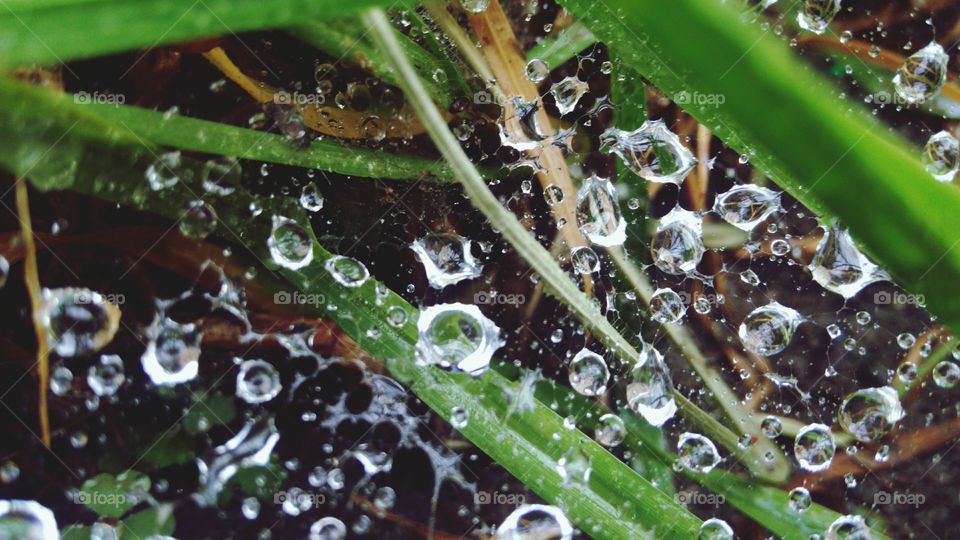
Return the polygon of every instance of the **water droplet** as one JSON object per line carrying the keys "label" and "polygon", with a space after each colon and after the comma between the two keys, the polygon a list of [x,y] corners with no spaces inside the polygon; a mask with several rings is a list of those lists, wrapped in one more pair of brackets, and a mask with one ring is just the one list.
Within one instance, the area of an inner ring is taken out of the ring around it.
{"label": "water droplet", "polygon": [[853,37],[853,36],[852,32],[848,30],[844,30],[840,35],[839,39],[841,43],[845,44],[850,41]]}
{"label": "water droplet", "polygon": [[589,85],[575,76],[568,76],[552,86],[550,91],[554,98],[559,112],[562,115],[568,114],[574,110],[581,97],[589,90]]}
{"label": "water droplet", "polygon": [[108,301],[99,293],[83,288],[68,288],[48,289],[44,288],[41,293],[41,306],[39,317],[47,333],[48,342],[52,351],[63,357],[70,357],[82,355],[97,351],[111,342],[118,329],[121,315],[119,309]]}
{"label": "water droplet", "polygon": [[460,0],[461,6],[467,11],[473,13],[481,13],[485,11],[489,5],[489,0]]}
{"label": "water droplet", "polygon": [[9,262],[4,256],[0,255],[0,288],[4,287],[7,281],[9,275],[9,271],[10,267]]}
{"label": "water droplet", "polygon": [[766,416],[761,422],[761,431],[767,438],[772,439],[779,437],[782,432],[782,425],[779,419],[773,416]]}
{"label": "water droplet", "polygon": [[494,352],[503,345],[500,335],[500,330],[493,322],[483,315],[477,306],[458,303],[429,306],[421,312],[417,325],[419,337],[417,344],[418,357],[424,362],[447,368],[454,367],[475,376],[479,375],[487,369]]}
{"label": "water droplet", "polygon": [[401,328],[406,324],[409,318],[409,315],[406,309],[400,306],[391,306],[387,311],[387,320],[390,325],[396,328]]}
{"label": "water droplet", "polygon": [[797,311],[776,302],[754,309],[744,320],[739,327],[738,335],[747,349],[756,354],[763,356],[768,356],[776,354],[784,350],[789,344],[796,330],[803,318]]}
{"label": "water droplet", "polygon": [[64,396],[71,388],[74,378],[72,371],[68,368],[64,366],[59,366],[51,372],[50,385],[50,389],[55,395]]}
{"label": "water droplet", "polygon": [[544,61],[538,58],[534,58],[527,63],[525,69],[525,75],[528,80],[534,83],[539,83],[546,79],[549,74],[549,67]]}
{"label": "water droplet", "polygon": [[888,275],[858,250],[848,232],[834,224],[824,231],[824,235],[818,244],[816,252],[809,266],[813,279],[823,287],[846,298],[851,298],[868,285],[877,281],[890,279]]}
{"label": "water droplet", "polygon": [[651,318],[656,321],[665,324],[678,322],[683,316],[685,312],[685,306],[683,300],[680,295],[671,289],[667,288],[656,289],[650,299],[650,310]]}
{"label": "water droplet", "polygon": [[256,519],[259,515],[261,507],[259,500],[254,497],[249,497],[244,499],[241,508],[241,512],[246,519],[251,520]]}
{"label": "water droplet", "polygon": [[952,182],[960,166],[960,142],[947,131],[940,131],[930,137],[925,145],[922,156],[923,163],[927,171],[939,181],[946,183]]}
{"label": "water droplet", "polygon": [[571,258],[573,266],[576,272],[580,274],[590,274],[599,271],[600,267],[600,263],[599,258],[592,248],[585,246],[575,247],[571,252]]}
{"label": "water droplet", "polygon": [[828,426],[822,424],[814,423],[806,426],[799,431],[795,439],[794,450],[795,457],[803,469],[812,472],[819,472],[829,467],[836,450],[835,442]]}
{"label": "water droplet", "polygon": [[303,186],[299,199],[300,205],[306,210],[310,212],[317,212],[323,208],[324,200],[322,193],[319,190],[314,182],[309,182]]}
{"label": "water droplet", "polygon": [[273,262],[284,268],[291,270],[297,270],[306,266],[313,260],[313,243],[308,232],[293,220],[282,216],[274,216],[272,220],[272,229],[268,241],[268,247]]}
{"label": "water droplet", "polygon": [[99,396],[110,396],[114,395],[125,381],[124,365],[122,360],[118,355],[102,355],[95,364],[89,368],[87,376],[87,382],[89,387]]}
{"label": "water droplet", "polygon": [[841,0],[805,0],[803,9],[798,12],[797,18],[799,26],[808,31],[818,34],[822,34],[839,11],[841,7]]}
{"label": "water droplet", "polygon": [[446,286],[457,283],[463,280],[477,278],[481,273],[482,267],[474,258],[471,252],[471,241],[466,239],[455,233],[431,233],[417,240],[411,245],[411,249],[415,252],[423,265],[428,281],[433,288],[441,289]]}
{"label": "water droplet", "polygon": [[601,445],[612,448],[620,445],[626,436],[626,428],[622,419],[618,416],[612,413],[608,413],[601,416],[598,420],[596,425],[594,434],[595,438]]}
{"label": "water droplet", "polygon": [[677,409],[673,393],[673,386],[669,372],[661,354],[651,346],[645,344],[641,359],[633,368],[630,375],[630,381],[626,388],[626,396],[629,407],[636,412],[644,417],[647,422],[655,426],[660,426],[675,415]]}
{"label": "water droplet", "polygon": [[605,247],[618,246],[623,244],[626,238],[626,223],[621,214],[615,186],[607,179],[594,175],[583,181],[578,192],[577,201],[577,216],[580,230],[593,244]]}
{"label": "water droplet", "polygon": [[674,209],[661,219],[651,240],[651,253],[654,264],[662,271],[670,274],[681,275],[693,272],[699,263],[705,251],[702,241],[702,222],[694,213],[683,210],[678,207]]}
{"label": "water droplet", "polygon": [[10,540],[59,540],[60,534],[55,517],[51,510],[35,501],[29,500],[15,500],[0,500],[0,523],[4,532],[4,536],[11,533]]}
{"label": "water droplet", "polygon": [[469,413],[465,408],[457,406],[451,410],[451,415],[450,422],[453,427],[457,429],[462,429],[468,425]]}
{"label": "water droplet", "polygon": [[812,504],[812,499],[808,490],[803,487],[796,487],[789,492],[789,506],[791,510],[798,513],[802,513],[809,509]]}
{"label": "water droplet", "polygon": [[155,162],[148,166],[145,173],[146,178],[151,189],[155,191],[158,191],[172,187],[180,181],[182,175],[186,176],[189,171],[183,164],[181,153],[177,150],[160,155]]}
{"label": "water droplet", "polygon": [[880,387],[861,389],[848,395],[843,401],[840,407],[838,417],[841,427],[861,442],[871,442],[879,439],[889,432],[893,425],[903,417],[905,413],[901,406],[897,392],[892,387]]}
{"label": "water droplet", "polygon": [[326,269],[335,280],[341,285],[352,288],[359,287],[369,278],[369,272],[365,266],[359,261],[349,257],[334,255],[327,260],[324,265]]}
{"label": "water droplet", "polygon": [[902,333],[897,336],[897,340],[898,346],[902,349],[906,350],[911,348],[916,342],[916,338],[913,334],[909,333]]}
{"label": "water droplet", "polygon": [[709,472],[721,461],[718,450],[712,441],[703,435],[686,432],[680,436],[677,446],[678,460],[681,466],[693,472],[705,474]]}
{"label": "water droplet", "polygon": [[939,388],[950,389],[957,385],[960,380],[960,367],[955,363],[949,360],[945,360],[938,363],[933,370],[932,376],[935,383]]}
{"label": "water droplet", "polygon": [[714,207],[714,211],[727,222],[744,231],[751,231],[773,213],[780,210],[780,194],[766,188],[750,184],[738,185],[727,191],[717,196]]}
{"label": "water droplet", "polygon": [[197,200],[190,203],[185,210],[183,217],[179,223],[179,229],[183,235],[190,238],[199,239],[205,238],[215,230],[218,223],[218,218],[213,208],[208,204],[201,200]]}
{"label": "water droplet", "polygon": [[496,534],[497,540],[533,540],[549,538],[555,540],[570,540],[573,536],[573,527],[569,520],[558,507],[539,504],[522,505],[512,512],[501,524],[497,529]]}
{"label": "water droplet", "polygon": [[640,128],[630,132],[617,129],[606,130],[603,137],[605,145],[609,145],[612,151],[638,176],[652,182],[680,184],[697,163],[696,157],[680,141],[677,135],[668,129],[661,120],[651,120],[643,123]]}
{"label": "water droplet", "polygon": [[893,79],[894,88],[899,97],[911,104],[921,103],[931,98],[939,92],[946,79],[949,58],[943,48],[936,41],[931,43],[909,56],[897,71]]}
{"label": "water droplet", "polygon": [[181,324],[160,314],[146,333],[150,340],[141,358],[144,371],[155,385],[174,385],[189,381],[197,376],[199,365],[198,361],[201,353],[200,345],[202,337],[202,333],[195,324]]}
{"label": "water droplet", "polygon": [[831,339],[835,339],[839,337],[842,333],[841,329],[838,325],[834,324],[829,324],[826,328],[828,335]]}
{"label": "water droplet", "polygon": [[838,518],[831,524],[826,533],[826,540],[870,540],[872,537],[869,529],[862,516],[846,515]]}
{"label": "water droplet", "polygon": [[574,390],[585,396],[598,396],[605,392],[610,373],[606,363],[603,357],[583,347],[574,357],[571,361],[568,369],[569,373],[569,381]]}
{"label": "water droplet", "polygon": [[249,404],[258,404],[272,400],[280,393],[282,386],[279,373],[273,365],[263,360],[255,359],[250,359],[242,361],[236,380],[236,395]]}
{"label": "water droplet", "polygon": [[900,365],[897,370],[897,376],[905,383],[909,383],[916,379],[918,373],[917,370],[916,364],[911,362],[907,362]]}
{"label": "water droplet", "polygon": [[726,522],[718,518],[710,518],[703,522],[698,532],[697,540],[734,540],[734,532],[730,525]]}
{"label": "water droplet", "polygon": [[771,242],[770,247],[772,253],[777,256],[783,256],[790,252],[790,246],[788,242],[782,239],[778,239]]}
{"label": "water droplet", "polygon": [[543,194],[545,202],[550,206],[554,206],[561,203],[564,198],[564,193],[562,189],[554,184],[549,184],[544,190]]}

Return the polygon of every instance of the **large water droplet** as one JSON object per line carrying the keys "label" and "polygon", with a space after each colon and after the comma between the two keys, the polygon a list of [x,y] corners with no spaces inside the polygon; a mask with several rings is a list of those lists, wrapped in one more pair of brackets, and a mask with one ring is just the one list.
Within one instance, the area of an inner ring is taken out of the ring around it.
{"label": "large water droplet", "polygon": [[281,267],[292,270],[296,270],[306,266],[313,260],[313,243],[307,231],[293,220],[282,216],[274,216],[272,220],[272,228],[268,243],[269,250],[272,260]]}
{"label": "large water droplet", "polygon": [[144,370],[154,384],[161,385],[175,385],[194,379],[198,373],[202,333],[195,324],[181,324],[160,314],[146,333],[150,340],[141,358],[141,362]]}
{"label": "large water droplet", "polygon": [[323,208],[324,200],[322,193],[319,190],[314,182],[310,182],[303,186],[299,199],[300,205],[306,210],[310,212],[317,212]]}
{"label": "large water droplet", "polygon": [[512,512],[501,524],[496,530],[496,540],[537,540],[541,539],[562,540],[570,540],[573,535],[573,526],[560,508],[553,506],[538,504],[522,505]]}
{"label": "large water droplet", "polygon": [[838,417],[841,427],[861,442],[870,442],[878,440],[884,436],[905,414],[900,402],[896,390],[888,386],[884,387],[862,389],[852,393],[845,398],[840,407]]}
{"label": "large water droplet", "polygon": [[475,376],[482,374],[488,367],[494,352],[503,345],[500,335],[500,330],[493,322],[483,315],[477,306],[458,303],[430,306],[422,311],[417,323],[418,333],[417,352],[420,359],[429,364],[434,364],[446,368],[454,367]]}
{"label": "large water droplet", "polygon": [[651,120],[643,123],[640,128],[630,132],[617,129],[611,129],[604,133],[604,143],[610,147],[636,175],[650,182],[680,184],[697,163],[696,158],[680,141],[676,134],[669,130],[661,120]]}
{"label": "large water droplet", "polygon": [[845,298],[851,298],[868,285],[874,282],[889,279],[888,275],[858,250],[848,232],[833,223],[825,232],[823,237],[818,244],[816,252],[809,266],[813,279],[826,289],[841,295]]}
{"label": "large water droplet", "polygon": [[931,98],[939,92],[946,80],[949,59],[942,46],[935,42],[931,43],[909,56],[897,71],[893,79],[894,88],[899,97],[911,104],[921,103]]}
{"label": "large water droplet", "polygon": [[471,252],[471,241],[466,239],[455,233],[432,233],[413,242],[411,248],[417,255],[424,267],[427,279],[432,287],[439,289],[466,279],[477,278],[481,273],[482,267],[474,258]]}
{"label": "large water droplet", "polygon": [[551,93],[555,99],[558,110],[561,115],[565,115],[574,110],[579,100],[589,89],[587,83],[574,76],[569,76],[564,79],[554,84],[551,88]]}
{"label": "large water droplet", "polygon": [[626,427],[624,422],[617,414],[608,413],[601,416],[597,422],[594,433],[595,438],[600,444],[609,448],[615,447],[621,444],[626,435]]}
{"label": "large water droplet", "polygon": [[740,325],[738,334],[745,347],[753,353],[763,356],[768,356],[776,354],[784,350],[789,344],[797,328],[804,318],[796,311],[776,302],[771,303],[753,310]]}
{"label": "large water droplet", "polygon": [[599,271],[600,267],[600,263],[599,258],[596,253],[592,248],[585,246],[575,247],[571,252],[571,260],[575,271],[580,274],[590,274]]}
{"label": "large water droplet", "polygon": [[712,441],[703,435],[686,432],[680,435],[677,445],[678,461],[681,466],[693,472],[702,473],[706,473],[710,471],[721,461],[718,450]]}
{"label": "large water droplet", "polygon": [[610,375],[608,367],[602,356],[584,347],[572,359],[568,368],[569,374],[569,381],[574,390],[583,395],[592,397],[604,394]]}
{"label": "large water droplet", "polygon": [[618,246],[624,243],[626,236],[626,223],[621,214],[615,186],[607,179],[594,175],[583,181],[578,192],[577,215],[581,232],[594,244],[605,247]]}
{"label": "large water droplet", "polygon": [[647,422],[655,426],[660,426],[675,415],[677,409],[673,393],[673,386],[669,372],[661,354],[651,346],[644,344],[644,349],[640,360],[632,370],[630,376],[630,381],[626,388],[626,396],[629,407],[636,412],[644,417]]}
{"label": "large water droplet", "polygon": [[149,185],[153,191],[158,191],[172,187],[180,181],[182,175],[185,175],[190,171],[184,166],[180,151],[172,151],[159,156],[155,162],[148,166],[145,175]]}
{"label": "large water droplet", "polygon": [[798,24],[804,29],[818,34],[822,34],[839,11],[841,7],[841,0],[805,0],[803,8],[799,11],[797,16]]}
{"label": "large water droplet", "polygon": [[248,403],[253,404],[263,403],[271,400],[278,395],[282,387],[279,373],[273,365],[263,360],[249,359],[242,362],[236,380],[236,395]]}
{"label": "large water droplet", "polygon": [[836,450],[835,442],[829,427],[822,424],[815,423],[806,426],[799,431],[795,439],[794,450],[795,457],[803,469],[812,472],[821,471],[829,467]]}
{"label": "large water droplet", "polygon": [[697,540],[734,540],[734,531],[728,523],[718,518],[711,518],[704,521],[701,526],[698,533]]}
{"label": "large water droplet", "polygon": [[467,11],[471,13],[481,13],[485,11],[489,5],[489,0],[460,0],[461,6]]}
{"label": "large water droplet", "polygon": [[872,536],[868,527],[863,517],[852,515],[846,515],[838,518],[831,524],[826,533],[826,540],[871,540]]}
{"label": "large water droplet", "polygon": [[94,365],[89,368],[87,376],[87,382],[89,387],[99,396],[111,396],[115,394],[120,387],[125,382],[124,365],[122,359],[116,355],[102,355]]}
{"label": "large water droplet", "polygon": [[534,58],[528,62],[525,68],[525,75],[527,79],[534,83],[542,82],[549,74],[549,67],[544,61],[538,58]]}
{"label": "large water droplet", "polygon": [[960,166],[960,142],[947,131],[940,131],[930,137],[925,145],[922,157],[923,163],[927,171],[939,181],[946,183],[952,182]]}
{"label": "large water droplet", "polygon": [[661,219],[651,240],[651,253],[654,264],[662,271],[670,274],[681,275],[693,272],[696,268],[705,251],[702,241],[702,221],[695,214],[677,207]]}
{"label": "large water droplet", "polygon": [[348,257],[336,255],[329,258],[325,263],[325,268],[337,282],[344,286],[353,288],[361,286],[369,277],[369,272],[365,266],[358,260]]}
{"label": "large water droplet", "polygon": [[342,540],[346,538],[347,534],[347,530],[346,526],[339,518],[328,516],[318,520],[311,525],[309,532],[309,540]]}
{"label": "large water droplet", "polygon": [[95,352],[110,343],[118,330],[120,319],[120,310],[98,293],[84,288],[59,288],[57,289],[43,289],[41,293],[41,306],[39,317],[47,333],[48,342],[53,352],[64,357],[71,357]]}
{"label": "large water droplet", "polygon": [[788,502],[790,509],[798,513],[805,512],[812,504],[812,499],[808,489],[801,487],[796,487],[789,492],[788,497]]}
{"label": "large water droplet", "polygon": [[773,213],[780,209],[780,194],[769,189],[751,184],[737,185],[729,190],[717,196],[714,207],[714,211],[727,222],[742,230],[749,232]]}
{"label": "large water droplet", "polygon": [[12,540],[59,540],[60,534],[53,511],[35,501],[29,500],[15,500],[0,500],[0,538]]}
{"label": "large water droplet", "polygon": [[685,312],[685,306],[683,300],[680,295],[671,289],[667,288],[662,288],[655,291],[650,299],[650,310],[651,318],[656,321],[662,323],[676,323],[682,318]]}

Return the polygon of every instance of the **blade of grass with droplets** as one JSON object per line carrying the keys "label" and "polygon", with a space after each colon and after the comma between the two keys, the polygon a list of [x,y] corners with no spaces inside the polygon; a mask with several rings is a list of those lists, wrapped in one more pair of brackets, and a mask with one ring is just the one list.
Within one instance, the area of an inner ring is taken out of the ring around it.
{"label": "blade of grass with droplets", "polygon": [[[504,208],[490,190],[447,126],[436,107],[429,99],[416,73],[394,40],[392,27],[381,11],[371,10],[366,17],[378,46],[389,56],[400,78],[401,85],[411,105],[420,117],[432,139],[453,169],[455,177],[460,181],[474,206],[481,211],[541,278],[549,291],[567,305],[574,315],[628,366],[641,362],[640,354],[613,326],[594,304],[577,287],[555,261],[552,255],[532,237],[511,212]],[[758,459],[745,459],[744,464],[759,475],[768,477],[772,466],[774,478],[782,478],[786,473],[782,462],[766,463]],[[737,436],[718,423],[701,423],[701,427],[711,428],[707,435],[722,440],[735,440]],[[689,402],[685,410],[693,410],[697,407]]]}
{"label": "blade of grass with droplets", "polygon": [[[568,516],[595,537],[619,539],[648,538],[686,539],[696,534],[701,521],[590,439],[564,426],[563,419],[538,400],[525,401],[527,407],[511,408],[511,401],[521,399],[519,386],[491,370],[476,379],[419,364],[415,358],[417,310],[371,278],[358,287],[341,286],[323,264],[331,257],[307,228],[313,247],[313,262],[298,270],[283,269],[271,261],[267,245],[272,215],[282,215],[303,224],[309,222],[299,206],[281,198],[257,200],[238,187],[230,196],[204,196],[220,218],[216,234],[259,258],[267,270],[279,276],[304,293],[324,296],[323,312],[372,356],[384,359],[390,375],[407,386],[435,412],[449,422],[454,407],[463,407],[470,415],[462,434],[543,498],[562,508]],[[167,189],[152,192],[143,178],[145,168],[156,160],[158,149],[121,125],[109,123],[62,94],[31,88],[19,82],[0,78],[0,122],[8,128],[0,132],[0,165],[27,178],[39,189],[69,189],[161,214],[172,220],[180,220],[184,206],[200,198],[199,164],[185,158],[193,176]],[[588,483],[566,481],[557,469],[558,460],[574,447],[592,463]],[[408,322],[399,329],[388,323],[387,310],[398,307],[408,313]],[[249,209],[255,201],[263,211],[252,216]]]}
{"label": "blade of grass with droplets", "polygon": [[440,182],[453,181],[452,172],[444,162],[431,159],[391,154],[387,152],[348,147],[334,140],[325,139],[315,140],[305,149],[295,148],[284,136],[178,115],[169,116],[161,112],[132,106],[88,103],[83,106],[102,118],[130,129],[139,137],[159,145],[192,151],[302,167],[357,177],[401,180],[416,179],[428,174]]}
{"label": "blade of grass with droplets", "polygon": [[800,60],[782,39],[740,20],[739,13],[730,2],[631,0],[559,0],[562,5],[585,24],[597,38],[619,52],[623,60],[667,94],[675,97],[681,92],[724,97],[721,105],[715,100],[690,100],[685,109],[727,144],[750,157],[750,161],[818,215],[838,217],[864,249],[896,277],[908,290],[925,296],[929,309],[955,330],[960,330],[960,303],[953,300],[960,294],[960,189],[934,181],[920,163],[920,151],[869,115],[859,104],[840,100],[839,92]]}
{"label": "blade of grass with droplets", "polygon": [[576,22],[561,30],[556,34],[545,39],[526,53],[527,60],[540,59],[551,69],[558,67],[566,62],[595,43],[596,39],[585,26],[578,22]]}
{"label": "blade of grass with droplets", "polygon": [[34,64],[51,65],[67,61],[191,40],[294,25],[304,21],[347,16],[369,7],[390,4],[385,0],[274,0],[270,2],[254,0],[90,0],[79,2],[56,0],[5,0],[0,8],[0,64],[9,67]]}
{"label": "blade of grass with droplets", "polygon": [[[699,474],[681,468],[679,474],[724,497],[726,503],[736,508],[780,537],[789,540],[808,540],[812,535],[824,533],[832,522],[842,515],[815,502],[803,513],[790,509],[788,492],[774,487],[758,485],[728,471],[717,469],[706,474]],[[538,399],[551,405],[558,414],[576,417],[578,427],[586,433],[592,433],[600,417],[609,412],[602,404],[587,399],[551,381],[542,381],[537,384],[536,393]],[[628,430],[622,444],[634,454],[645,456],[649,460],[656,461],[668,467],[677,461],[677,455],[663,448],[659,442],[659,430],[653,428],[639,416],[630,411],[622,411],[621,416]],[[507,377],[515,377],[519,375],[512,366],[497,366]],[[872,537],[878,540],[887,538],[874,529]]]}

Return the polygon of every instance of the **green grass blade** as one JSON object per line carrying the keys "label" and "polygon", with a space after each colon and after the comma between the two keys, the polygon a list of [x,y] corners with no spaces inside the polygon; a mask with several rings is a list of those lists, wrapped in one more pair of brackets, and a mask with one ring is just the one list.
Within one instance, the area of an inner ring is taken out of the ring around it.
{"label": "green grass blade", "polygon": [[[650,538],[685,539],[695,535],[701,521],[587,437],[565,427],[562,418],[536,399],[528,407],[510,412],[510,403],[520,395],[517,385],[491,370],[478,379],[417,365],[415,355],[417,310],[371,278],[358,288],[342,287],[323,266],[331,255],[313,237],[314,261],[298,271],[279,268],[268,259],[267,239],[270,229],[270,216],[280,214],[306,224],[304,212],[294,201],[278,199],[258,200],[263,212],[253,217],[248,210],[254,199],[241,188],[228,197],[205,197],[220,217],[217,234],[258,256],[265,266],[304,293],[324,295],[324,312],[372,356],[385,359],[389,374],[406,385],[440,416],[449,420],[454,407],[464,407],[469,413],[469,423],[461,431],[470,440],[546,500],[563,508],[569,518],[596,537],[620,539]],[[149,190],[141,175],[158,150],[121,127],[114,126],[61,94],[35,89],[0,77],[0,97],[6,106],[0,109],[0,122],[8,128],[0,132],[0,163],[17,175],[26,176],[40,189],[70,189],[158,213],[176,221],[185,205],[198,198],[200,187],[197,177],[157,192]],[[589,484],[566,483],[557,470],[557,460],[575,446],[593,466]],[[408,312],[409,322],[399,329],[388,323],[387,311],[396,306]],[[196,170],[201,165],[187,161]]]}
{"label": "green grass blade", "polygon": [[441,182],[454,181],[450,168],[441,161],[423,158],[395,155],[386,152],[347,147],[334,140],[327,139],[313,140],[307,149],[296,149],[284,136],[178,115],[168,116],[161,112],[132,106],[89,103],[85,105],[90,112],[131,131],[138,137],[156,144],[186,150],[295,166],[360,177],[402,180],[416,179],[428,174]]}
{"label": "green grass blade", "polygon": [[56,0],[5,0],[0,7],[0,64],[10,67],[36,63],[46,65],[130,50],[147,48],[200,38],[288,26],[304,21],[347,16],[368,7],[388,4],[387,0],[275,0],[268,2],[257,0],[96,0],[77,1]]}
{"label": "green grass blade", "polygon": [[955,330],[960,330],[960,263],[960,189],[937,182],[921,166],[919,150],[892,133],[855,103],[840,101],[837,90],[811,71],[780,39],[740,20],[737,10],[729,3],[677,0],[666,3],[653,0],[613,0],[599,4],[590,0],[560,0],[561,4],[582,21],[599,39],[618,50],[624,61],[673,98],[684,92],[723,96],[724,104],[715,107],[709,100],[690,99],[685,109],[733,148],[748,155],[753,163],[818,215],[838,217],[862,246],[909,290],[925,296],[929,309]]}
{"label": "green grass blade", "polygon": [[527,52],[526,56],[528,60],[539,59],[546,63],[550,69],[558,67],[595,43],[596,39],[582,23],[575,22],[555,35],[547,38]]}

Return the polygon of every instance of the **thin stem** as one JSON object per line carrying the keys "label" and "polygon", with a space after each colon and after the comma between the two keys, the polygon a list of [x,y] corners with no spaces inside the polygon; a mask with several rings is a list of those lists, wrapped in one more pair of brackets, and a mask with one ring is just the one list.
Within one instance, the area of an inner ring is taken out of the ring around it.
{"label": "thin stem", "polygon": [[41,297],[36,250],[29,207],[28,194],[25,179],[17,178],[15,194],[17,210],[21,224],[22,238],[25,245],[24,278],[31,305],[32,319],[37,341],[37,365],[39,384],[38,392],[39,416],[41,431],[41,438],[45,447],[49,448],[51,444],[51,434],[48,407],[49,365],[49,344],[45,326],[41,319],[43,304]]}

